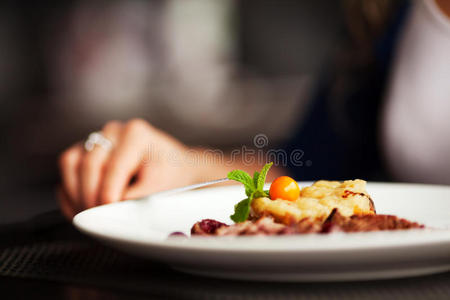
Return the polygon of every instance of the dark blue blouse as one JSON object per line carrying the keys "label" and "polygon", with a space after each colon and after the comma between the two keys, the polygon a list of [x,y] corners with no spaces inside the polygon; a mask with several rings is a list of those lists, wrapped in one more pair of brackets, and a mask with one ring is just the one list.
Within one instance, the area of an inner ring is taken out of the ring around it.
{"label": "dark blue blouse", "polygon": [[291,173],[297,180],[314,180],[321,179],[338,180],[359,178],[369,180],[389,180],[389,176],[384,165],[380,149],[381,145],[378,133],[378,127],[384,89],[388,75],[395,46],[409,11],[409,3],[405,2],[383,35],[373,45],[373,58],[369,65],[353,67],[345,71],[332,67],[323,72],[315,90],[311,107],[306,120],[285,147],[291,155],[288,160],[288,166]]}

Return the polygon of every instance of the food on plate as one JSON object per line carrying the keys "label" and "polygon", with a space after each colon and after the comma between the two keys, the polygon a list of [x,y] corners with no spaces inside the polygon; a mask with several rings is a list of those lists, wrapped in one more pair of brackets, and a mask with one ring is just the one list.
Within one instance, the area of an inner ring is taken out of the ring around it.
{"label": "food on plate", "polygon": [[361,232],[385,230],[400,230],[425,227],[423,225],[390,215],[382,215],[376,214],[374,202],[366,191],[366,182],[360,179],[343,181],[344,182],[320,180],[307,187],[300,188],[295,180],[287,176],[282,176],[273,181],[269,190],[264,190],[266,176],[272,164],[265,164],[261,172],[255,172],[253,177],[241,170],[234,170],[228,174],[228,178],[243,183],[247,197],[236,204],[234,214],[229,217],[236,223],[231,226],[208,218],[194,224],[191,230],[191,235],[212,235],[216,236],[239,235],[281,235],[315,233],[348,232]]}
{"label": "food on plate", "polygon": [[316,220],[323,221],[328,217],[333,209],[337,208],[340,214],[346,217],[357,215],[375,214],[375,208],[373,202],[368,194],[366,190],[366,182],[362,180],[357,179],[342,182],[321,180],[314,183],[310,186],[303,188],[297,195],[296,199],[288,198],[284,198],[282,194],[275,197],[270,193],[270,197],[259,197],[253,200],[251,206],[251,215],[256,218],[268,215],[272,217],[278,222],[289,224],[293,222],[297,222],[305,218],[311,218]]}

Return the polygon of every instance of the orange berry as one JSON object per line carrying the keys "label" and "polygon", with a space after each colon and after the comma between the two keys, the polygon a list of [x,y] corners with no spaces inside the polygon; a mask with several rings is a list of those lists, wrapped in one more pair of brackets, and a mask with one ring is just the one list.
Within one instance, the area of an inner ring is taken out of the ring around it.
{"label": "orange berry", "polygon": [[292,201],[298,200],[300,193],[300,189],[296,181],[290,177],[286,176],[282,176],[273,181],[270,187],[269,194],[272,200],[278,199],[282,199]]}

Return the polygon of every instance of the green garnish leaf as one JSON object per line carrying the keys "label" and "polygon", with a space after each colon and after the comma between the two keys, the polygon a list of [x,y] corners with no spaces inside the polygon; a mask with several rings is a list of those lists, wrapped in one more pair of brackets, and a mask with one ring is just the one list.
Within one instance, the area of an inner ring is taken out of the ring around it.
{"label": "green garnish leaf", "polygon": [[256,190],[253,179],[251,177],[247,172],[240,170],[234,170],[230,172],[229,172],[227,176],[228,179],[237,181],[243,184],[244,184],[245,188],[246,194],[249,197]]}
{"label": "green garnish leaf", "polygon": [[256,171],[255,170],[253,177],[253,181],[255,189],[258,185],[258,181],[260,174],[260,172]]}
{"label": "green garnish leaf", "polygon": [[262,170],[258,177],[257,181],[256,190],[259,191],[263,191],[264,186],[267,174],[270,168],[273,164],[272,161],[271,163],[265,165]]}
{"label": "green garnish leaf", "polygon": [[255,172],[253,178],[249,174],[244,171],[240,170],[234,170],[229,173],[227,177],[231,180],[234,180],[244,184],[246,196],[247,194],[247,198],[235,205],[235,210],[234,214],[229,217],[236,223],[247,221],[249,215],[252,201],[256,198],[268,196],[268,191],[263,190],[265,182],[266,177],[269,170],[273,163],[269,163],[264,166],[261,172]]}
{"label": "green garnish leaf", "polygon": [[249,198],[246,198],[234,206],[235,210],[234,214],[229,217],[236,223],[242,222],[246,220],[247,220],[250,210],[250,206],[251,202]]}

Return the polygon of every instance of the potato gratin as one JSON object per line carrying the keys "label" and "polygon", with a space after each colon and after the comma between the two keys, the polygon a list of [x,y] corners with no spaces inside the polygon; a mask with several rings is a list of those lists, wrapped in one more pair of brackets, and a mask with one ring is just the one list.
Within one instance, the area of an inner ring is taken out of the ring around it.
{"label": "potato gratin", "polygon": [[252,200],[250,217],[258,218],[264,216],[271,216],[278,222],[286,224],[299,221],[305,218],[310,218],[323,221],[328,217],[333,209],[337,208],[342,216],[348,217],[354,215],[375,214],[375,208],[371,199],[366,190],[366,181],[357,179],[342,182],[336,181],[328,181],[322,180],[300,190],[299,197],[293,201],[278,198],[273,200],[268,197],[262,197]]}

